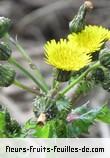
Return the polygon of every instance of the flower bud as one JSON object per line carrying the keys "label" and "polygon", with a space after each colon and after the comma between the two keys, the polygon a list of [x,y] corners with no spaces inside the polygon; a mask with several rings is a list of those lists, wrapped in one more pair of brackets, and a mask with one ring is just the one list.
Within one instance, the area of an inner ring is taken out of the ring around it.
{"label": "flower bud", "polygon": [[10,57],[12,52],[8,44],[6,44],[3,42],[1,42],[0,45],[0,60],[8,60]]}
{"label": "flower bud", "polygon": [[101,83],[104,90],[108,90],[106,91],[110,92],[110,72],[107,68],[104,72],[105,76],[104,77],[104,81]]}
{"label": "flower bud", "polygon": [[88,1],[84,1],[86,2],[82,5],[81,6],[79,9],[78,13],[77,14],[69,24],[70,31],[73,32],[77,33],[82,31],[85,27],[85,23],[86,25],[85,20],[86,13],[88,9],[92,9],[93,7],[93,6],[92,2]]}
{"label": "flower bud", "polygon": [[45,106],[47,101],[47,97],[42,97],[44,96],[40,97],[38,96],[34,99],[33,106],[33,111],[36,117],[38,118],[41,113],[45,113],[46,106]]}
{"label": "flower bud", "polygon": [[55,76],[57,81],[61,82],[65,82],[69,80],[71,76],[71,71],[65,71],[58,69],[56,71],[56,75]]}
{"label": "flower bud", "polygon": [[93,69],[92,76],[93,80],[94,79],[96,83],[103,82],[104,81],[105,73],[104,75],[104,70],[102,68],[98,68],[94,70]]}
{"label": "flower bud", "polygon": [[104,48],[106,49],[101,50],[99,57],[99,58],[101,65],[103,65],[105,67],[110,69],[110,49],[108,48]]}
{"label": "flower bud", "polygon": [[11,23],[10,19],[4,17],[0,17],[0,38],[2,38],[5,34],[6,33],[8,32],[11,25]]}
{"label": "flower bud", "polygon": [[0,87],[7,87],[11,85],[14,81],[15,77],[15,71],[8,65],[0,65]]}

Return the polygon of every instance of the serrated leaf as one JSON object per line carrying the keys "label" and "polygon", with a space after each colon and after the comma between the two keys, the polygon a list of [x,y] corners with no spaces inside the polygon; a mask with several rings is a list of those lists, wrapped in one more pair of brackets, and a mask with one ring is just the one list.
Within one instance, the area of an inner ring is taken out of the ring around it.
{"label": "serrated leaf", "polygon": [[21,128],[19,124],[18,125],[17,121],[11,119],[10,115],[7,110],[3,110],[3,108],[0,112],[0,138],[4,138],[5,137],[7,138],[14,137],[12,138],[17,137],[20,135]]}
{"label": "serrated leaf", "polygon": [[103,106],[101,110],[100,111],[100,112],[97,117],[97,119],[105,123],[106,123],[110,124],[110,108],[105,105],[106,106]]}
{"label": "serrated leaf", "polygon": [[85,133],[88,133],[89,128],[95,121],[97,117],[100,113],[100,110],[101,112],[102,108],[97,108],[95,109],[89,110],[89,111],[83,114],[77,116],[80,116],[75,119],[77,120],[73,119],[73,122],[69,123],[69,125],[67,125],[68,133],[68,137],[77,137]]}
{"label": "serrated leaf", "polygon": [[71,113],[74,114],[82,114],[86,113],[89,109],[88,104],[89,104],[89,100],[88,102],[82,105],[81,106],[74,109],[73,108]]}
{"label": "serrated leaf", "polygon": [[38,138],[50,138],[51,136],[52,131],[51,133],[52,129],[52,127],[51,123],[47,123],[47,124],[43,126],[37,125],[36,129],[36,133],[32,136],[36,136]]}
{"label": "serrated leaf", "polygon": [[60,120],[51,120],[53,121],[48,121],[47,124],[42,127],[42,126],[37,125],[36,130],[36,134],[33,135],[39,138],[66,138],[67,136],[66,125],[64,121]]}
{"label": "serrated leaf", "polygon": [[69,110],[71,105],[68,99],[64,97],[60,98],[62,99],[56,101],[56,105],[59,111],[66,110],[68,111]]}
{"label": "serrated leaf", "polygon": [[90,80],[83,79],[85,80],[83,80],[80,82],[76,92],[78,95],[83,95],[84,93],[84,95],[88,93],[95,85],[94,80],[90,79]]}
{"label": "serrated leaf", "polygon": [[[28,127],[27,124],[26,122],[25,130],[22,132],[24,132],[26,137],[30,137],[43,138],[65,138],[67,137],[66,122],[67,121],[59,120],[55,119],[55,120],[48,121],[45,125],[41,125],[43,126],[37,124],[34,122],[32,123],[31,121],[32,125],[28,122]],[[22,136],[24,136],[23,133]]]}

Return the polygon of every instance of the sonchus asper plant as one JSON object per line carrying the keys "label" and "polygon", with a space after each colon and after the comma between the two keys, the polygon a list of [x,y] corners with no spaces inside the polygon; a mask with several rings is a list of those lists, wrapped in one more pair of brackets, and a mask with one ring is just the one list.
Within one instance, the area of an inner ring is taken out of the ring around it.
{"label": "sonchus asper plant", "polygon": [[[90,108],[87,102],[83,105],[77,107],[77,100],[87,94],[93,87],[98,86],[102,87],[105,90],[110,91],[110,49],[106,46],[106,42],[110,39],[110,31],[102,26],[92,25],[86,23],[86,15],[89,10],[93,9],[93,4],[89,1],[85,1],[79,9],[77,13],[69,24],[69,32],[66,38],[62,38],[57,41],[54,39],[47,41],[44,47],[44,52],[45,56],[44,61],[48,64],[53,67],[53,80],[51,86],[47,84],[43,76],[35,64],[33,64],[32,60],[27,53],[21,46],[18,41],[14,39],[9,35],[10,21],[8,18],[0,17],[0,36],[1,40],[0,47],[0,61],[5,61],[5,63],[1,62],[0,67],[0,87],[7,87],[13,84],[18,87],[28,92],[33,94],[35,98],[33,102],[33,108],[34,116],[29,120],[21,127],[16,121],[12,119],[6,109],[1,108],[0,113],[0,137],[19,137],[56,138],[60,138],[81,137],[82,135],[87,133],[90,127],[95,122],[101,121],[110,124],[110,110],[108,104],[100,105],[95,108]],[[11,46],[12,44],[18,49],[22,56],[24,60],[28,62],[30,71],[23,67],[12,55],[12,50]],[[22,83],[15,77],[16,68],[20,70],[20,72],[33,82],[36,88],[32,88]],[[68,97],[67,93],[74,87],[76,88],[72,97]],[[95,53],[98,58],[93,59]],[[62,82],[66,82],[65,86],[62,86]]]}

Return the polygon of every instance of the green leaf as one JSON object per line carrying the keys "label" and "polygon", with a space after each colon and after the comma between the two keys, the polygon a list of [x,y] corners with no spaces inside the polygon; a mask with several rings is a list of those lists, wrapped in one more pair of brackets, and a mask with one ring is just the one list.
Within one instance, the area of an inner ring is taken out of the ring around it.
{"label": "green leaf", "polygon": [[28,121],[27,121],[22,130],[22,133],[21,137],[32,137],[43,138],[47,138],[52,137],[53,122],[51,121],[47,122],[45,125],[41,125],[37,124],[37,122],[35,120],[31,119]]}
{"label": "green leaf", "polygon": [[60,99],[56,101],[56,105],[59,111],[65,110],[68,111],[69,110],[71,105],[68,99],[64,97],[60,98]]}
{"label": "green leaf", "polygon": [[64,121],[60,120],[55,119],[57,120],[48,121],[46,125],[42,126],[37,125],[36,129],[36,133],[33,135],[39,138],[66,138],[67,135],[66,130],[66,125]]}
{"label": "green leaf", "polygon": [[25,130],[22,131],[22,137],[29,137],[44,138],[66,138],[67,136],[66,121],[61,120],[57,119],[49,121],[46,124],[41,126],[42,125],[36,124],[36,122],[31,120],[27,122],[25,126]]}
{"label": "green leaf", "polygon": [[68,137],[77,137],[81,135],[81,134],[88,133],[88,130],[91,125],[92,125],[96,118],[98,111],[96,110],[92,110],[88,112],[79,116],[79,118],[78,118],[72,122],[67,125],[68,135]]}
{"label": "green leaf", "polygon": [[106,106],[103,106],[101,110],[100,111],[100,112],[97,117],[97,119],[105,123],[106,123],[110,124],[110,108],[105,105]]}
{"label": "green leaf", "polygon": [[3,108],[0,112],[0,138],[4,138],[4,137],[9,138],[13,137],[11,138],[18,137],[21,133],[21,128],[19,124],[15,120],[11,119],[10,115],[7,110],[3,110]]}
{"label": "green leaf", "polygon": [[89,109],[88,104],[89,104],[89,100],[88,102],[75,109],[73,109],[71,113],[74,114],[82,114],[86,113]]}
{"label": "green leaf", "polygon": [[50,130],[50,124],[46,124],[45,126],[41,127],[42,126],[37,126],[36,129],[36,133],[33,135],[36,136],[39,138],[49,138]]}
{"label": "green leaf", "polygon": [[85,79],[80,82],[76,92],[77,95],[84,95],[88,93],[94,86],[95,88],[95,85],[94,80],[90,79],[86,80],[88,79]]}
{"label": "green leaf", "polygon": [[[85,133],[88,133],[88,131],[91,125],[98,119],[99,119],[104,122],[109,123],[110,123],[110,109],[106,106],[104,104],[104,106],[87,111],[89,112],[82,113],[82,110],[80,110],[84,108],[80,107],[79,107],[74,110],[74,112],[75,113],[71,113],[71,115],[73,114],[73,122],[71,119],[70,122],[67,126],[68,133],[68,137],[77,137]],[[74,120],[74,115],[77,114],[77,118],[75,119]]]}
{"label": "green leaf", "polygon": [[0,111],[0,138],[6,137],[5,136],[4,132],[5,126],[5,113]]}
{"label": "green leaf", "polygon": [[[71,118],[73,119],[71,119],[69,124],[67,125],[68,133],[68,137],[77,137],[83,134],[88,133],[88,131],[90,127],[95,121],[97,117],[100,113],[102,109],[103,108],[98,108],[87,111],[89,109],[84,105],[80,107],[79,107],[74,110],[74,111],[75,112],[70,114],[72,115],[73,113],[73,118],[71,115]],[[74,116],[77,115],[76,119],[74,119]]]}

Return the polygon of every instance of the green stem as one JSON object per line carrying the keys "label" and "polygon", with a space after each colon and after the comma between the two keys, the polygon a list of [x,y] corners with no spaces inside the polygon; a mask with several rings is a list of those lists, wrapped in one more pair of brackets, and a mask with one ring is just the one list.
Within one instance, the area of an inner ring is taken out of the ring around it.
{"label": "green stem", "polygon": [[16,80],[15,80],[13,84],[18,87],[31,93],[36,94],[38,93],[32,89],[28,87]]}
{"label": "green stem", "polygon": [[8,60],[10,64],[14,65],[16,67],[24,73],[24,75],[32,80],[33,80],[33,82],[37,84],[45,93],[46,91],[47,93],[48,89],[46,89],[42,83],[41,81],[40,83],[40,80],[36,78],[28,71],[19,64],[15,59],[11,57],[12,58],[8,58],[10,59]]}
{"label": "green stem", "polygon": [[47,90],[48,88],[48,86],[45,81],[42,75],[38,69],[35,64],[33,64],[32,60],[28,54],[24,49],[19,43],[16,39],[15,41],[12,37],[11,38],[9,34],[6,34],[5,36],[6,40],[9,40],[13,45],[14,43],[14,45],[18,50],[24,58],[29,64],[31,69],[33,70],[36,75],[36,77],[40,79],[42,83],[45,87]]}
{"label": "green stem", "polygon": [[65,94],[78,83],[92,70],[96,68],[100,65],[100,62],[99,61],[97,62],[86,70],[81,76],[78,76],[80,77],[75,80],[72,80],[74,81],[70,83],[66,88],[59,92],[59,95],[62,96]]}

